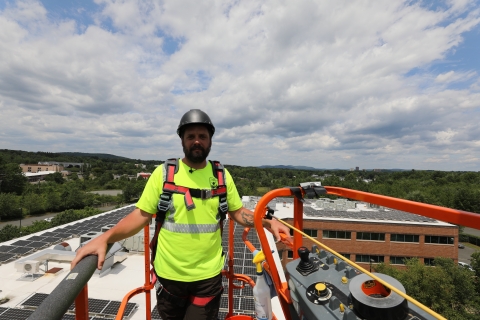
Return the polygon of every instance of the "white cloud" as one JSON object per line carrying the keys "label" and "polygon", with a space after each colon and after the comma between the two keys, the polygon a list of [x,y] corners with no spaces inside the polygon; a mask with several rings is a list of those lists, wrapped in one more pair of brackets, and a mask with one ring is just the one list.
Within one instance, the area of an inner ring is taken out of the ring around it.
{"label": "white cloud", "polygon": [[53,151],[81,151],[111,153],[134,158],[164,159],[182,151],[175,130],[182,113],[193,108],[201,108],[210,114],[217,128],[211,156],[228,163],[243,165],[272,164],[298,164],[325,167],[388,167],[455,170],[479,170],[478,163],[469,161],[459,168],[457,158],[443,158],[442,149],[448,144],[450,154],[462,151],[471,159],[480,158],[480,148],[470,141],[480,141],[480,132],[474,122],[479,109],[478,70],[448,64],[447,56],[454,54],[466,31],[479,28],[479,5],[473,1],[449,1],[434,10],[406,1],[372,1],[368,2],[326,1],[280,2],[275,0],[255,1],[123,1],[95,0],[90,9],[77,11],[89,16],[92,23],[52,14],[40,2],[31,0],[10,3],[0,13],[0,95],[0,140],[4,148]]}

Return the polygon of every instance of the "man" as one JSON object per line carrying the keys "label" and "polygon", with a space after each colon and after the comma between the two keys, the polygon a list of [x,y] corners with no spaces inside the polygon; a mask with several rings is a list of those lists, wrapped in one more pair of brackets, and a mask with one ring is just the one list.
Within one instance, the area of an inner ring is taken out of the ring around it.
{"label": "man", "polygon": [[[185,194],[173,193],[165,218],[159,233],[154,264],[154,269],[160,284],[157,289],[157,307],[162,319],[188,320],[217,319],[222,289],[221,276],[224,260],[221,243],[221,230],[219,226],[219,212],[220,201],[219,197],[193,198],[194,205],[188,207]],[[215,189],[218,184],[211,162],[206,160],[212,145],[212,137],[215,132],[215,128],[207,114],[200,110],[192,109],[183,116],[176,132],[180,137],[185,157],[176,163],[178,171],[174,174],[174,185],[196,190]],[[155,170],[148,182],[135,210],[123,219],[114,227],[79,249],[71,265],[72,269],[84,257],[91,254],[98,255],[98,268],[101,269],[104,262],[107,244],[122,240],[135,234],[148,224],[153,214],[157,213],[157,205],[164,188],[165,174],[164,164]],[[243,207],[233,180],[227,170],[224,170],[227,192],[226,201],[230,218],[246,227],[253,227],[253,213]],[[263,220],[263,225],[271,230],[277,240],[281,240],[279,233],[289,234],[289,229],[275,220]]]}

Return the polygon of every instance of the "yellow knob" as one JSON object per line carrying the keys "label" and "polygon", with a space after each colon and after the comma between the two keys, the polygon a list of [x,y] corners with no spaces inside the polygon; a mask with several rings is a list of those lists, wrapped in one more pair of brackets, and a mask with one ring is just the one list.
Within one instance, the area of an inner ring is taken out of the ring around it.
{"label": "yellow knob", "polygon": [[318,295],[320,295],[320,293],[326,290],[326,285],[323,283],[319,283],[315,285],[315,289],[316,289]]}
{"label": "yellow knob", "polygon": [[344,310],[344,305],[342,304],[339,305],[340,311],[342,313],[344,313],[345,309]]}
{"label": "yellow knob", "polygon": [[345,284],[349,281],[348,280],[347,277],[343,276],[341,279],[342,283]]}

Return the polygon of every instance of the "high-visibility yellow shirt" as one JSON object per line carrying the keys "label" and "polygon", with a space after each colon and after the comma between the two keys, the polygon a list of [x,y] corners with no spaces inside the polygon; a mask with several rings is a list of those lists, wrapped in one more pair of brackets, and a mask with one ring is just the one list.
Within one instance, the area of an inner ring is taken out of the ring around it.
{"label": "high-visibility yellow shirt", "polygon": [[[159,234],[154,267],[157,274],[161,277],[172,280],[189,282],[207,279],[217,275],[221,272],[224,262],[221,243],[221,229],[210,232],[203,230],[203,226],[212,227],[218,224],[218,217],[219,197],[214,197],[204,200],[197,198],[193,198],[196,208],[189,211],[185,208],[184,194],[173,194],[172,201],[174,210],[169,210]],[[211,163],[208,161],[205,168],[189,172],[190,168],[179,159],[178,164],[178,171],[175,175],[174,181],[175,185],[198,189],[212,189],[212,185],[217,187],[218,181],[214,176]],[[143,211],[153,214],[157,213],[157,206],[162,191],[164,179],[163,165],[157,168],[150,177],[141,197],[136,206]],[[242,208],[242,203],[233,180],[229,173],[225,168],[225,177],[227,189],[227,197],[228,211],[234,211]]]}

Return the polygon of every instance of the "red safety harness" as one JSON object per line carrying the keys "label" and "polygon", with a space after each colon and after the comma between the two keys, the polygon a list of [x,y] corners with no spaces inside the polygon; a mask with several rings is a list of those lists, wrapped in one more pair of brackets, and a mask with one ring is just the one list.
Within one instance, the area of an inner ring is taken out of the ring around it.
{"label": "red safety harness", "polygon": [[[223,232],[223,223],[226,217],[228,211],[226,182],[225,177],[225,170],[222,164],[217,161],[211,161],[214,177],[219,181],[215,189],[195,189],[176,185],[174,181],[175,174],[178,172],[178,159],[168,159],[164,164],[165,176],[166,178],[163,185],[163,190],[158,203],[157,209],[155,231],[154,235],[150,243],[151,255],[151,264],[153,265],[155,258],[159,233],[171,203],[173,194],[183,194],[186,208],[189,211],[196,208],[192,198],[208,199],[214,197],[219,197],[219,202],[218,213],[220,217],[219,224],[222,236]],[[159,281],[153,269],[152,270],[152,279],[155,275],[155,283],[157,294],[167,300],[176,304],[180,307],[184,307],[188,301],[198,306],[204,306],[216,297],[223,292],[223,286],[218,294],[214,296],[204,297],[191,296],[187,297],[179,297],[168,292]]]}

